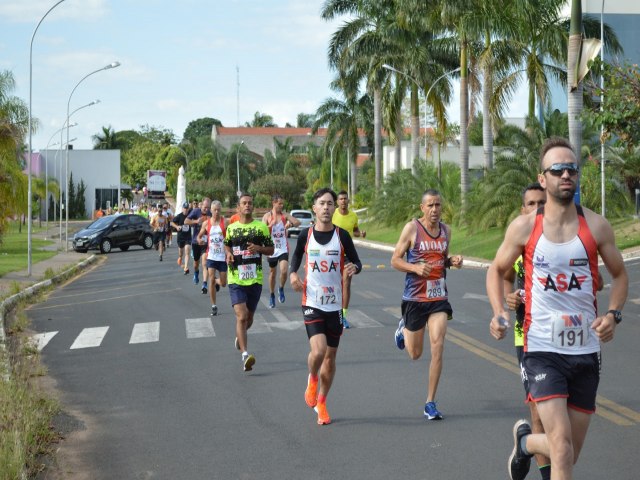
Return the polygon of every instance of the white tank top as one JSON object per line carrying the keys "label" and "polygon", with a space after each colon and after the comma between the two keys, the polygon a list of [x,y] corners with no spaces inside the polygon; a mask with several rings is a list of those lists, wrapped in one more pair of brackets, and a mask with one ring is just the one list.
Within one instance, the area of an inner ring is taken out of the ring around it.
{"label": "white tank top", "polygon": [[329,243],[325,245],[320,244],[315,240],[312,227],[308,233],[307,243],[305,249],[306,254],[305,277],[302,302],[303,306],[315,308],[327,312],[339,311],[342,307],[342,275],[344,263],[344,252],[336,227]]}
{"label": "white tank top", "polygon": [[224,236],[221,224],[215,225],[210,224],[208,230],[208,241],[207,260],[218,261],[225,262]]}
{"label": "white tank top", "polygon": [[533,231],[525,247],[524,259],[525,277],[525,316],[524,327],[525,351],[529,352],[540,351],[567,354],[585,354],[598,352],[600,348],[599,340],[591,328],[591,324],[596,319],[597,309],[596,297],[598,268],[597,245],[589,229],[580,207],[578,207],[579,228],[578,233],[572,240],[560,244],[549,241],[543,234],[543,210],[536,217]]}
{"label": "white tank top", "polygon": [[271,235],[274,245],[274,251],[270,258],[275,258],[283,254],[288,252],[288,245],[286,236],[285,221],[284,215],[282,215],[278,222],[274,224],[271,228]]}

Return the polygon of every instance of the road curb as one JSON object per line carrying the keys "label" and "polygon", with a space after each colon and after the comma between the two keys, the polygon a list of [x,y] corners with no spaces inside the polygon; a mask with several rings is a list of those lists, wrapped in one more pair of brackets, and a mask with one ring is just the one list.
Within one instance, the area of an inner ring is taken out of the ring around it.
{"label": "road curb", "polygon": [[8,357],[6,348],[6,342],[5,319],[8,313],[12,311],[18,303],[21,300],[39,292],[47,287],[61,283],[94,263],[99,258],[95,255],[91,255],[90,257],[82,261],[49,279],[37,283],[26,288],[18,293],[11,296],[3,300],[0,304],[0,350],[4,360],[1,366],[1,374],[5,381],[8,381],[10,369],[8,363]]}

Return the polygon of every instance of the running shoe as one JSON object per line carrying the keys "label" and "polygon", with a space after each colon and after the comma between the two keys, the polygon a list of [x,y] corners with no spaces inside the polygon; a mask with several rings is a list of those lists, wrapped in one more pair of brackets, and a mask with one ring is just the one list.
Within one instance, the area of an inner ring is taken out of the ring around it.
{"label": "running shoe", "polygon": [[275,294],[271,293],[273,294],[270,294],[269,303],[269,308],[275,308]]}
{"label": "running shoe", "polygon": [[442,414],[438,411],[437,407],[435,402],[429,402],[425,404],[424,411],[424,417],[429,420],[442,420],[443,418]]}
{"label": "running shoe", "polygon": [[193,278],[193,282],[196,286],[199,282],[199,272],[195,270]]}
{"label": "running shoe", "polygon": [[240,347],[239,342],[237,337],[236,336],[234,343],[235,348],[238,350],[240,350]]}
{"label": "running shoe", "polygon": [[215,288],[216,292],[219,292],[220,288],[220,287],[219,283],[215,282]]}
{"label": "running shoe", "polygon": [[159,256],[159,261],[162,262],[163,261],[163,257],[161,253]]}
{"label": "running shoe", "polygon": [[285,299],[284,290],[281,286],[279,289],[279,303],[285,303]]}
{"label": "running shoe", "polygon": [[344,315],[342,319],[343,325],[343,327],[346,329],[350,329],[350,325],[346,317]]}
{"label": "running shoe", "polygon": [[528,455],[523,452],[521,446],[521,440],[523,437],[532,433],[531,428],[527,420],[523,419],[519,419],[515,424],[513,428],[514,447],[508,461],[508,468],[509,478],[512,480],[524,480],[529,472],[532,455]]}
{"label": "running shoe", "polygon": [[184,270],[184,275],[188,275],[190,272],[191,271],[187,268],[188,269]]}
{"label": "running shoe", "polygon": [[318,417],[317,421],[318,425],[327,425],[331,423],[331,419],[329,415],[326,407],[326,403],[318,403],[314,408],[314,410],[318,413]]}
{"label": "running shoe", "polygon": [[177,265],[180,266],[182,265],[182,257],[178,257],[177,261]]}
{"label": "running shoe", "polygon": [[405,344],[403,330],[405,326],[405,323],[404,318],[401,318],[399,322],[397,330],[395,332],[395,342],[398,349],[403,350],[405,349]]}
{"label": "running shoe", "polygon": [[255,357],[251,354],[246,353],[242,355],[243,368],[244,366],[244,371],[251,371],[255,362]]}
{"label": "running shoe", "polygon": [[315,407],[317,404],[317,393],[318,381],[312,382],[309,374],[308,383],[305,392],[305,401],[307,405],[311,408]]}
{"label": "running shoe", "polygon": [[203,295],[208,293],[208,286],[206,281],[203,281],[201,290]]}
{"label": "running shoe", "polygon": [[211,308],[211,316],[217,316],[218,312],[218,307],[216,305],[212,305]]}

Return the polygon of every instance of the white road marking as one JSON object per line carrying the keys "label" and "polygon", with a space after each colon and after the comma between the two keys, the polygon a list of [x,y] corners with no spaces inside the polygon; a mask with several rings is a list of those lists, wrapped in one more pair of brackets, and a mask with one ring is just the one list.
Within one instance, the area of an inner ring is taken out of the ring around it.
{"label": "white road marking", "polygon": [[156,322],[138,323],[134,325],[130,339],[128,344],[150,343],[159,341],[159,336],[160,324],[157,320]]}
{"label": "white road marking", "polygon": [[36,334],[32,336],[30,342],[38,351],[42,351],[49,342],[59,331],[54,331],[52,332],[48,332]]}
{"label": "white road marking", "polygon": [[347,319],[351,325],[357,328],[363,328],[382,327],[383,324],[372,318],[362,312],[358,310],[354,310],[350,309],[347,316]]}
{"label": "white road marking", "polygon": [[382,309],[394,317],[398,318],[398,319],[402,316],[401,307],[386,307]]}
{"label": "white road marking", "polygon": [[247,332],[248,334],[252,334],[271,333],[272,331],[262,314],[256,313],[254,316],[254,321],[252,326]]}
{"label": "white road marking", "polygon": [[487,295],[483,294],[465,293],[462,298],[465,299],[469,299],[480,300],[489,303],[489,300]]}
{"label": "white road marking", "polygon": [[185,319],[185,323],[187,335],[188,339],[194,338],[215,337],[215,333],[212,322],[211,318],[194,318],[190,319]]}
{"label": "white road marking", "polygon": [[96,347],[100,346],[109,328],[107,325],[103,327],[86,328],[82,330],[69,349],[79,349]]}

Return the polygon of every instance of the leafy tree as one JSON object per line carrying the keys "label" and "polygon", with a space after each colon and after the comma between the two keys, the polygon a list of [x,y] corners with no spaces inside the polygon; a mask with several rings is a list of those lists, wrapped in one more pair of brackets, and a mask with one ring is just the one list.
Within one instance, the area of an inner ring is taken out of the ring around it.
{"label": "leafy tree", "polygon": [[132,185],[140,184],[145,185],[147,181],[147,170],[152,169],[153,162],[162,149],[161,145],[153,143],[149,141],[136,142],[130,149],[121,152],[121,162],[122,168],[121,175],[123,182]]}
{"label": "leafy tree", "polygon": [[277,127],[271,115],[266,114],[256,111],[253,120],[250,122],[246,122],[245,125],[247,127]]}
{"label": "leafy tree", "polygon": [[28,132],[28,106],[20,99],[10,94],[15,88],[15,81],[10,71],[0,71],[0,240],[8,219],[12,216],[21,213],[27,213],[27,197],[28,193],[27,176],[22,173],[22,168],[20,164],[20,154],[23,141]]}
{"label": "leafy tree", "polygon": [[120,137],[120,135],[116,132],[115,132],[111,126],[106,127],[102,126],[102,133],[93,135],[92,138],[94,145],[94,149],[99,150],[107,150],[122,149],[128,147],[128,142]]}
{"label": "leafy tree", "polygon": [[204,117],[190,122],[184,132],[183,139],[195,144],[197,138],[206,136],[211,137],[212,129],[214,125],[222,127],[222,122],[217,119],[209,117]]}
{"label": "leafy tree", "polygon": [[195,180],[188,182],[187,189],[188,194],[191,199],[201,199],[205,197],[218,200],[222,203],[232,207],[236,204],[236,185],[225,179],[210,179]]}
{"label": "leafy tree", "polygon": [[255,198],[257,206],[263,207],[267,207],[271,205],[271,199],[274,194],[280,194],[285,201],[285,205],[290,208],[300,205],[301,199],[301,194],[304,190],[304,185],[303,187],[290,176],[284,175],[275,175],[271,174],[259,178],[253,181],[249,187],[249,191]]}
{"label": "leafy tree", "polygon": [[169,129],[160,126],[158,127],[146,124],[140,126],[140,135],[150,141],[154,143],[158,144],[162,146],[168,146],[176,143],[176,138],[174,133]]}

